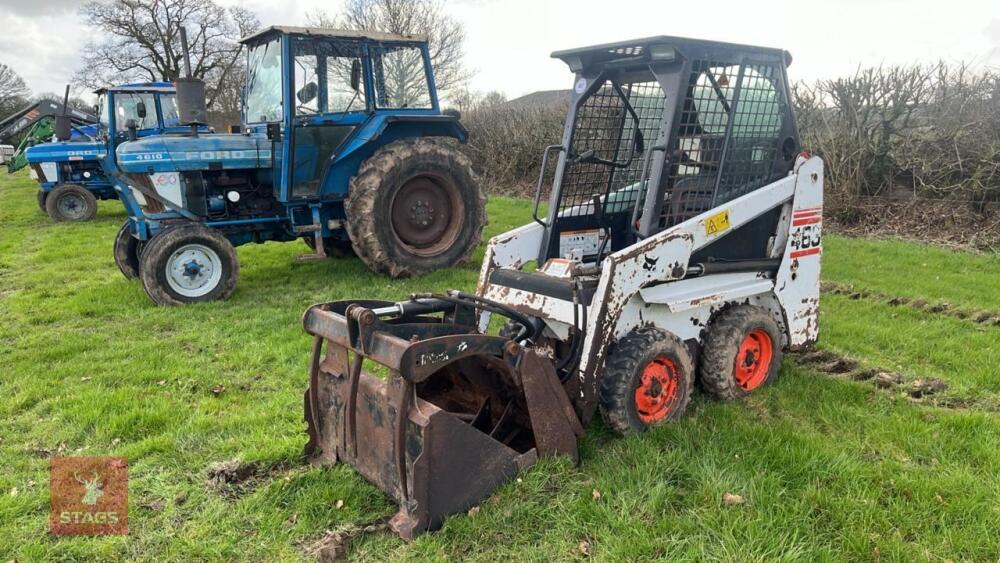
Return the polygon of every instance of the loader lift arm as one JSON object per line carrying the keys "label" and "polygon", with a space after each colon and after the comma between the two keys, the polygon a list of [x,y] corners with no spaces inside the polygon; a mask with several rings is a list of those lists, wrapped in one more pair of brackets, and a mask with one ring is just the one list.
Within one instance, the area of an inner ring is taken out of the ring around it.
{"label": "loader lift arm", "polygon": [[54,133],[55,116],[66,115],[74,127],[89,125],[99,122],[99,117],[88,112],[73,108],[66,108],[61,102],[44,99],[29,105],[0,121],[0,144],[5,144],[20,137],[20,141],[13,155],[7,163],[8,173],[13,173],[28,165],[24,152],[28,147],[48,141]]}

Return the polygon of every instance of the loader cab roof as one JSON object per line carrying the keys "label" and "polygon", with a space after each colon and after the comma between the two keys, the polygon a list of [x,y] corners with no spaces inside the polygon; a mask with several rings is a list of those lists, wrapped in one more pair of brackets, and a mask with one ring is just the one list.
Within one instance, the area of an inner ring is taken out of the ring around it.
{"label": "loader cab roof", "polygon": [[270,39],[278,35],[296,35],[321,38],[367,40],[385,43],[427,43],[428,39],[426,35],[405,35],[363,30],[348,30],[318,27],[282,26],[270,26],[241,39],[239,43],[248,44],[256,44]]}
{"label": "loader cab roof", "polygon": [[650,37],[565,50],[555,51],[550,55],[565,62],[573,72],[596,71],[610,67],[621,68],[662,62],[668,63],[678,59],[729,60],[735,55],[760,55],[778,57],[788,66],[792,59],[790,53],[781,49],[671,36],[655,36]]}

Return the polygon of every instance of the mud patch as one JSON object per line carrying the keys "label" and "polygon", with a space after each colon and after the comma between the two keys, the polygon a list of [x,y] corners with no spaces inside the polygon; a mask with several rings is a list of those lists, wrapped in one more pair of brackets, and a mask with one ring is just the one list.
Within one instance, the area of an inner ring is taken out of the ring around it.
{"label": "mud patch", "polygon": [[217,463],[209,467],[205,483],[206,487],[229,499],[239,498],[251,492],[263,482],[269,479],[274,475],[288,469],[290,465],[285,462],[266,464],[258,462],[244,462],[238,459]]}
{"label": "mud patch", "polygon": [[922,299],[912,299],[904,297],[887,295],[882,293],[855,288],[852,284],[842,284],[837,282],[823,281],[821,285],[821,291],[828,294],[845,296],[853,300],[866,299],[897,307],[905,307],[915,310],[973,322],[977,324],[988,326],[1000,326],[1000,311],[984,310],[974,310],[958,308],[947,302],[942,301],[932,302]]}
{"label": "mud patch", "polygon": [[346,560],[352,543],[357,538],[365,534],[380,532],[388,529],[388,517],[367,525],[357,526],[350,526],[326,532],[322,538],[307,545],[304,549],[308,555],[323,563],[328,562]]}
{"label": "mud patch", "polygon": [[[859,361],[826,349],[818,349],[807,352],[788,354],[796,363],[828,375],[870,383],[876,389],[892,392],[903,391],[916,402],[948,408],[974,408],[992,411],[997,410],[983,401],[975,401],[975,407],[970,407],[968,403],[956,398],[935,397],[950,388],[945,381],[935,378],[918,378],[908,383],[906,377],[896,372],[876,367],[872,368],[863,367]],[[934,396],[927,404],[923,400]]]}
{"label": "mud patch", "polygon": [[942,392],[948,389],[948,385],[942,380],[934,378],[930,379],[919,379],[913,382],[907,392],[911,397],[920,398]]}

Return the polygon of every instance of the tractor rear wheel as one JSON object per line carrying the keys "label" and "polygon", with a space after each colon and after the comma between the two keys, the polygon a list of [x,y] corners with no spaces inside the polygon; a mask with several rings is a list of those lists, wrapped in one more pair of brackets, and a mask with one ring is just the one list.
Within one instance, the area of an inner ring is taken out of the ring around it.
{"label": "tractor rear wheel", "polygon": [[176,305],[226,299],[234,291],[239,271],[239,262],[233,245],[217,230],[198,225],[183,225],[169,228],[156,234],[146,245],[141,254],[139,276],[149,297],[158,305]]}
{"label": "tractor rear wheel", "polygon": [[655,327],[641,327],[634,330],[614,344],[609,353],[599,387],[600,410],[605,421],[611,428],[621,434],[643,431],[652,426],[676,420],[682,416],[691,398],[695,376],[694,364],[687,347],[678,337]]}
{"label": "tractor rear wheel", "polygon": [[776,321],[768,311],[760,307],[748,305],[741,305],[721,313],[709,326],[700,361],[700,378],[702,386],[712,395],[723,400],[734,400],[744,398],[756,389],[777,379],[781,362],[781,333]]}
{"label": "tractor rear wheel", "polygon": [[482,231],[486,223],[485,196],[480,189],[469,159],[447,140],[436,138],[401,139],[382,147],[363,163],[351,181],[345,205],[347,218],[346,227],[356,253],[372,269],[397,278],[448,268],[465,261],[481,241]]}
{"label": "tractor rear wheel", "polygon": [[48,193],[43,190],[39,189],[37,193],[37,202],[40,209],[43,213],[47,213],[46,204],[46,200]]}
{"label": "tractor rear wheel", "polygon": [[97,199],[90,191],[78,185],[72,184],[61,184],[56,186],[46,198],[45,204],[47,213],[54,221],[85,221],[93,219],[96,215],[97,209]]}
{"label": "tractor rear wheel", "polygon": [[120,228],[115,238],[113,250],[114,258],[115,262],[119,269],[126,279],[134,279],[138,277],[139,273],[140,258],[142,242],[131,234],[130,222],[127,219]]}

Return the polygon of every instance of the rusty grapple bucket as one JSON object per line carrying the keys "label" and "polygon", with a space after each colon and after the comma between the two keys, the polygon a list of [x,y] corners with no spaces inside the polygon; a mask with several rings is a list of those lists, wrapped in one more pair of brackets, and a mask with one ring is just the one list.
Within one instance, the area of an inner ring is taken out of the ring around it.
{"label": "rusty grapple bucket", "polygon": [[[459,299],[439,295],[397,303],[378,301],[342,301],[313,306],[304,315],[305,330],[315,336],[305,410],[309,436],[306,452],[315,462],[346,462],[399,503],[399,509],[389,524],[404,539],[439,527],[447,515],[469,509],[542,455],[565,454],[577,459],[577,438],[583,430],[550,360],[505,338],[479,334],[475,328],[475,307]],[[374,363],[385,367],[372,373],[365,369]]]}

